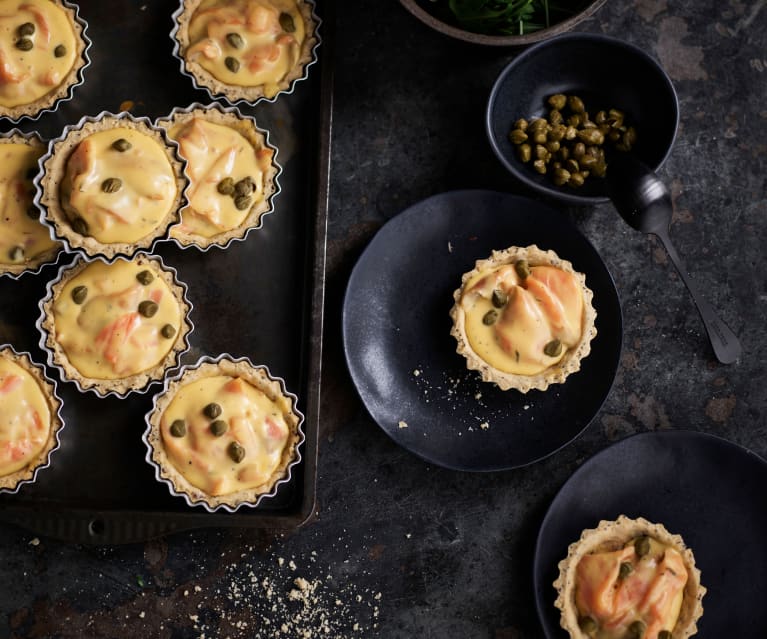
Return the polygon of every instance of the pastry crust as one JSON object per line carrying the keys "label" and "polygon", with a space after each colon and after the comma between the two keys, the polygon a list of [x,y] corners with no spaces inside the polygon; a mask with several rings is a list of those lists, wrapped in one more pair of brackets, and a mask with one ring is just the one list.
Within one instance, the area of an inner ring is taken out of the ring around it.
{"label": "pastry crust", "polygon": [[[48,153],[42,158],[43,169],[37,201],[45,208],[47,221],[53,226],[56,236],[66,241],[71,248],[91,256],[102,255],[109,258],[119,255],[129,256],[142,249],[149,249],[155,241],[166,237],[170,226],[178,221],[188,181],[184,172],[184,163],[178,154],[176,146],[168,140],[164,130],[154,126],[144,118],[135,118],[126,112],[116,115],[104,112],[95,118],[87,118],[65,132],[63,136],[51,142]],[[164,151],[175,178],[176,194],[166,213],[154,230],[135,242],[104,243],[89,235],[81,235],[72,228],[72,221],[77,214],[62,199],[60,190],[67,171],[68,160],[80,143],[92,134],[116,128],[128,128],[143,134],[156,141]]]}
{"label": "pastry crust", "polygon": [[643,536],[647,536],[679,551],[689,576],[683,592],[683,598],[679,616],[672,632],[673,639],[685,639],[697,633],[697,621],[703,613],[702,599],[707,589],[700,583],[701,572],[695,565],[693,553],[685,544],[680,535],[672,534],[661,524],[651,522],[643,518],[632,519],[620,514],[616,521],[601,520],[597,528],[584,530],[579,540],[570,544],[567,557],[558,563],[559,575],[553,584],[557,592],[555,606],[561,611],[560,624],[570,635],[571,639],[590,639],[588,635],[581,630],[578,623],[579,615],[575,600],[576,578],[576,569],[582,557],[590,553],[620,549],[631,540]]}
{"label": "pastry crust", "polygon": [[72,266],[62,268],[58,278],[49,285],[48,293],[41,304],[42,312],[40,323],[42,334],[41,346],[47,350],[49,365],[58,367],[64,379],[75,382],[82,391],[93,391],[102,396],[113,394],[122,397],[131,392],[144,392],[151,383],[161,380],[168,369],[175,368],[184,352],[188,350],[188,336],[193,328],[189,316],[191,305],[185,295],[186,287],[177,280],[175,272],[164,265],[159,258],[143,254],[139,254],[125,260],[151,270],[155,277],[161,278],[173,295],[179,307],[181,321],[179,329],[173,337],[173,344],[160,362],[146,370],[117,379],[105,379],[84,376],[73,364],[58,339],[54,309],[54,304],[68,282],[81,273],[97,260],[110,264],[124,257],[119,257],[108,261],[102,258],[88,259],[82,258]]}
{"label": "pastry crust", "polygon": [[252,104],[262,99],[274,100],[281,93],[291,90],[294,82],[306,76],[308,66],[314,62],[314,49],[318,42],[316,31],[317,23],[313,14],[313,4],[305,0],[296,0],[296,5],[304,22],[306,36],[302,42],[297,62],[281,80],[274,95],[268,95],[263,85],[249,86],[228,84],[220,80],[198,63],[188,58],[188,50],[193,43],[190,40],[190,24],[195,12],[204,0],[182,0],[182,6],[177,16],[176,38],[178,45],[178,55],[182,61],[184,70],[191,75],[199,86],[208,90],[212,96],[222,96],[232,104],[242,101]]}
{"label": "pastry crust", "polygon": [[[241,222],[236,226],[209,237],[197,234],[186,232],[180,223],[170,229],[170,237],[184,247],[193,245],[203,249],[213,246],[225,247],[231,240],[242,239],[253,229],[260,228],[263,216],[273,211],[273,197],[278,192],[277,179],[280,170],[275,161],[277,150],[269,144],[265,133],[258,128],[253,118],[245,117],[234,109],[225,110],[218,103],[173,113],[167,118],[157,120],[156,124],[169,132],[177,125],[182,125],[196,118],[200,118],[212,123],[230,127],[250,143],[256,153],[265,150],[271,150],[272,156],[269,168],[262,174],[262,197],[254,202]],[[192,207],[188,204],[179,211],[182,223],[185,211]],[[190,192],[195,188],[190,179]],[[187,158],[187,170],[189,166]]]}
{"label": "pastry crust", "polygon": [[[296,397],[285,390],[283,381],[270,375],[269,371],[263,366],[255,366],[245,359],[232,359],[227,356],[222,356],[214,361],[206,361],[184,369],[180,375],[167,382],[164,391],[155,396],[154,408],[147,416],[148,428],[143,438],[148,448],[147,461],[155,466],[158,479],[168,483],[173,493],[184,497],[189,505],[201,505],[210,511],[222,508],[231,512],[242,506],[257,506],[262,498],[275,495],[279,484],[290,480],[290,468],[300,460],[299,446],[304,439],[300,428],[304,416],[296,409]],[[195,381],[218,375],[224,375],[241,378],[263,393],[272,401],[278,403],[289,429],[288,437],[282,452],[279,464],[264,483],[258,486],[222,495],[211,495],[191,483],[174,465],[166,452],[160,427],[163,415],[180,388]]]}
{"label": "pastry crust", "polygon": [[[552,384],[563,383],[569,374],[580,371],[581,360],[590,354],[592,339],[598,334],[595,326],[596,312],[592,304],[593,292],[586,286],[585,275],[574,270],[571,263],[558,257],[556,253],[550,250],[543,250],[534,245],[524,247],[513,246],[501,251],[494,251],[489,259],[477,261],[473,270],[462,275],[461,287],[454,292],[454,304],[449,313],[453,321],[451,334],[457,341],[456,352],[466,358],[467,369],[479,371],[483,381],[495,383],[503,390],[515,389],[526,394],[531,389],[545,390]],[[525,375],[506,372],[494,367],[479,356],[470,344],[466,331],[466,314],[461,304],[465,286],[478,274],[506,265],[512,265],[520,260],[526,260],[530,267],[544,265],[552,266],[574,275],[581,288],[583,300],[582,331],[578,343],[568,349],[559,361],[541,372],[533,375]]]}
{"label": "pastry crust", "polygon": [[28,354],[24,353],[18,353],[8,345],[0,347],[0,356],[15,363],[31,375],[37,383],[48,406],[50,417],[49,431],[45,444],[36,456],[24,467],[12,473],[0,476],[0,491],[14,491],[23,483],[34,481],[38,471],[49,464],[51,452],[59,446],[58,434],[64,424],[60,414],[62,401],[56,393],[55,383],[46,378],[42,367],[32,362]]}

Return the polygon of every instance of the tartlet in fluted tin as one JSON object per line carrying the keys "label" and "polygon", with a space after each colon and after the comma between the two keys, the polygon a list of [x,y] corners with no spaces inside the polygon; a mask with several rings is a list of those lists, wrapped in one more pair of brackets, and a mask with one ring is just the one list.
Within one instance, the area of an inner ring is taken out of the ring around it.
{"label": "tartlet in fluted tin", "polygon": [[261,226],[263,216],[273,211],[273,199],[279,190],[277,178],[281,170],[276,161],[277,149],[268,143],[268,133],[257,126],[255,118],[244,116],[236,107],[223,107],[217,103],[206,105],[194,104],[184,109],[176,109],[166,118],[158,119],[156,123],[167,130],[169,137],[178,143],[180,156],[186,161],[186,173],[190,183],[187,192],[188,203],[180,212],[180,222],[170,229],[170,237],[183,247],[194,246],[203,249],[213,246],[225,247],[230,241],[244,239],[250,231]]}
{"label": "tartlet in fluted tin", "polygon": [[222,97],[232,104],[243,101],[253,104],[262,99],[273,100],[281,93],[292,91],[296,81],[306,78],[309,66],[316,61],[316,48],[319,42],[317,30],[320,21],[314,12],[314,3],[309,0],[183,0],[174,15],[175,25],[171,35],[174,40],[174,53],[180,60],[182,73],[191,77],[195,87],[207,90],[213,98]]}
{"label": "tartlet in fluted tin", "polygon": [[71,99],[74,88],[83,82],[83,71],[89,64],[88,52],[90,42],[86,35],[86,23],[79,15],[77,5],[64,0],[0,0],[0,49],[2,53],[0,64],[0,117],[16,122],[27,117],[35,119],[44,112],[55,110],[62,101]]}
{"label": "tartlet in fluted tin", "polygon": [[85,117],[76,124],[65,128],[63,134],[50,142],[48,151],[41,161],[43,172],[38,178],[36,200],[45,210],[44,220],[53,227],[55,235],[66,243],[70,249],[92,256],[131,255],[140,249],[149,250],[157,240],[166,238],[171,225],[176,223],[185,200],[184,192],[188,182],[184,172],[184,163],[178,154],[177,145],[168,139],[164,129],[156,126],[146,118],[138,118],[126,112],[115,114],[103,112],[95,117]]}
{"label": "tartlet in fluted tin", "polygon": [[38,272],[43,265],[54,262],[63,245],[52,239],[49,227],[40,222],[40,209],[32,203],[35,192],[33,178],[38,172],[38,160],[45,152],[46,146],[36,133],[26,134],[14,129],[8,133],[0,134],[0,201],[2,205],[2,231],[0,235],[0,274],[15,277],[28,272]]}
{"label": "tartlet in fluted tin", "polygon": [[235,359],[226,353],[215,358],[203,357],[196,364],[184,367],[166,381],[163,391],[155,395],[153,409],[146,415],[147,429],[143,438],[147,447],[147,460],[155,469],[157,479],[167,484],[172,494],[183,497],[190,506],[200,506],[211,512],[220,509],[232,512],[243,506],[255,507],[265,498],[275,496],[280,485],[290,481],[292,468],[300,461],[299,447],[305,438],[302,429],[303,415],[297,410],[297,397],[286,390],[284,380],[272,375],[265,366],[257,366],[245,358]]}
{"label": "tartlet in fluted tin", "polygon": [[39,471],[50,464],[51,453],[59,447],[59,434],[64,425],[60,412],[63,403],[57,393],[56,382],[47,376],[43,367],[33,362],[28,353],[18,352],[9,345],[0,345],[0,492],[16,492],[22,484],[34,482]]}
{"label": "tartlet in fluted tin", "polygon": [[48,352],[48,365],[58,368],[63,379],[75,383],[81,391],[92,391],[101,396],[112,394],[122,397],[131,392],[145,392],[149,385],[162,379],[166,372],[178,366],[182,355],[189,349],[188,337],[193,328],[190,318],[191,304],[186,297],[186,285],[179,281],[175,270],[165,265],[159,257],[140,253],[130,258],[119,256],[108,260],[102,257],[88,258],[78,255],[73,264],[61,268],[57,278],[48,284],[46,297],[40,302],[41,315],[37,323],[41,334],[40,346]]}

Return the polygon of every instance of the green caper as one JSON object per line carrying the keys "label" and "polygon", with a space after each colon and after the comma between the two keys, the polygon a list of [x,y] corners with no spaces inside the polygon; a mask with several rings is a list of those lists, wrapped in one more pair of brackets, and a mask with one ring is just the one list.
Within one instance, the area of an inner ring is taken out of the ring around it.
{"label": "green caper", "polygon": [[254,180],[250,177],[246,177],[237,182],[234,186],[234,193],[236,196],[251,195],[255,190],[256,186]]}
{"label": "green caper", "polygon": [[217,186],[218,192],[223,195],[232,195],[234,192],[234,180],[230,177],[226,177],[219,182]]}
{"label": "green caper", "polygon": [[16,41],[16,48],[22,51],[29,51],[34,47],[33,41],[29,38],[24,37]]}
{"label": "green caper", "polygon": [[9,252],[9,256],[12,262],[21,262],[24,258],[24,251],[23,247],[19,246],[14,246]]}
{"label": "green caper", "polygon": [[136,279],[143,285],[149,285],[154,279],[154,275],[148,270],[146,269],[141,271],[136,275]]}
{"label": "green caper", "polygon": [[228,429],[228,423],[224,420],[214,420],[210,425],[210,429],[213,435],[219,437],[226,433]]}
{"label": "green caper", "polygon": [[30,206],[26,211],[27,216],[31,219],[34,220],[38,220],[39,218],[39,210],[34,206]]}
{"label": "green caper", "polygon": [[597,125],[602,125],[607,123],[607,115],[605,111],[603,110],[599,110],[595,116],[594,121]]}
{"label": "green caper", "polygon": [[574,158],[578,160],[584,156],[586,152],[586,145],[582,142],[577,142],[573,147],[572,153]]}
{"label": "green caper", "polygon": [[524,163],[529,162],[531,158],[532,154],[532,149],[529,144],[523,143],[518,147],[517,151],[519,159]]}
{"label": "green caper", "polygon": [[560,340],[555,338],[549,342],[545,345],[543,350],[545,355],[549,357],[557,357],[562,354],[563,346]]}
{"label": "green caper", "polygon": [[634,639],[640,639],[644,636],[646,628],[645,624],[642,621],[638,620],[630,624],[628,628],[627,634],[627,638]]}
{"label": "green caper", "polygon": [[58,58],[64,57],[66,55],[67,51],[66,46],[62,44],[58,44],[54,49],[54,56]]}
{"label": "green caper", "polygon": [[248,196],[237,196],[234,201],[235,207],[239,210],[247,210],[251,205],[252,199]]}
{"label": "green caper", "polygon": [[633,571],[633,567],[631,563],[625,562],[621,562],[619,570],[619,579],[624,579],[630,575]]}
{"label": "green caper", "polygon": [[282,29],[287,33],[293,33],[296,29],[295,24],[293,18],[290,14],[284,12],[279,15],[279,22]]}
{"label": "green caper", "polygon": [[236,49],[241,49],[244,45],[244,41],[241,35],[235,32],[227,33],[226,39],[230,46]]}
{"label": "green caper", "polygon": [[571,174],[569,170],[565,168],[556,168],[553,175],[553,180],[556,186],[560,186],[564,185],[570,180]]}
{"label": "green caper", "polygon": [[106,179],[102,182],[101,187],[102,191],[106,193],[115,193],[121,189],[122,185],[122,179],[118,178],[111,177]]}
{"label": "green caper", "polygon": [[538,130],[533,132],[532,141],[537,144],[544,144],[547,140],[547,130],[543,129]]}
{"label": "green caper", "polygon": [[31,22],[27,22],[20,25],[17,30],[17,34],[22,37],[31,35],[35,33],[36,29],[35,24]]}
{"label": "green caper", "polygon": [[673,636],[671,631],[665,630],[663,630],[658,633],[658,638],[656,639],[672,639]]}
{"label": "green caper", "polygon": [[548,161],[550,154],[549,152],[543,144],[536,144],[534,152],[535,157],[539,160]]}
{"label": "green caper", "polygon": [[606,164],[603,160],[599,160],[590,170],[593,175],[600,178],[606,176]]}
{"label": "green caper", "polygon": [[229,445],[227,449],[228,454],[231,459],[236,463],[240,463],[244,458],[246,453],[244,447],[236,441],[232,441]]}
{"label": "green caper", "polygon": [[580,114],[573,114],[567,118],[567,124],[577,129],[581,124],[582,119]]}
{"label": "green caper", "polygon": [[112,143],[112,148],[119,152],[124,152],[132,148],[132,144],[124,138],[119,138]]}
{"label": "green caper", "polygon": [[548,126],[548,122],[543,118],[536,118],[532,120],[529,126],[530,131],[534,133],[542,130],[545,131]]}
{"label": "green caper", "polygon": [[567,106],[575,113],[581,113],[585,111],[585,106],[581,98],[575,95],[571,95],[567,97]]}
{"label": "green caper", "polygon": [[578,625],[583,632],[589,634],[596,632],[598,628],[596,621],[590,617],[581,617],[578,621]]}
{"label": "green caper", "polygon": [[578,161],[572,158],[565,161],[565,168],[571,173],[577,172],[581,169]]}
{"label": "green caper", "polygon": [[500,289],[494,289],[491,296],[491,300],[493,305],[497,308],[501,308],[506,305],[508,301],[508,297],[507,293]]}
{"label": "green caper", "polygon": [[227,69],[233,73],[238,73],[240,66],[240,62],[235,58],[231,56],[227,56],[224,61]]}
{"label": "green caper", "polygon": [[551,154],[555,153],[559,150],[561,146],[559,141],[548,140],[545,145],[546,150]]}
{"label": "green caper", "polygon": [[559,158],[563,161],[567,161],[570,157],[570,152],[571,154],[570,148],[566,146],[562,146],[557,154]]}
{"label": "green caper", "polygon": [[491,326],[497,321],[498,317],[498,313],[495,309],[491,309],[485,313],[482,319],[483,324],[487,326]]}
{"label": "green caper", "polygon": [[169,428],[170,434],[174,437],[179,438],[185,436],[186,432],[186,425],[184,420],[180,419],[175,419],[171,424]]}
{"label": "green caper", "polygon": [[565,132],[565,139],[569,141],[574,140],[577,136],[577,130],[576,126],[568,125]]}
{"label": "green caper", "polygon": [[597,128],[588,128],[587,129],[583,129],[578,132],[577,136],[579,140],[588,145],[601,145],[604,141],[604,136]]}
{"label": "green caper", "polygon": [[590,169],[599,161],[598,158],[590,154],[586,154],[581,157],[579,163],[582,168]]}
{"label": "green caper", "polygon": [[607,117],[608,121],[612,124],[616,124],[619,126],[621,125],[624,119],[624,113],[617,109],[611,108],[608,112]]}
{"label": "green caper", "polygon": [[546,138],[551,141],[561,142],[566,135],[567,127],[560,123],[561,124],[554,125],[548,133]]}
{"label": "green caper", "polygon": [[584,185],[585,180],[584,176],[582,172],[578,172],[576,173],[572,173],[567,183],[570,186],[576,187],[580,187]]}
{"label": "green caper", "polygon": [[514,129],[518,129],[524,132],[526,131],[529,125],[528,121],[523,118],[519,118],[514,124]]}
{"label": "green caper", "polygon": [[212,401],[203,408],[203,414],[210,419],[215,419],[219,417],[222,413],[222,409],[220,405]]}
{"label": "green caper", "polygon": [[521,129],[514,129],[509,135],[510,140],[513,144],[518,145],[526,141],[528,138],[527,134]]}
{"label": "green caper", "polygon": [[77,233],[84,236],[89,234],[89,228],[87,222],[83,218],[78,216],[74,218],[71,222],[71,228]]}
{"label": "green caper", "polygon": [[553,109],[560,110],[564,109],[567,103],[567,97],[563,94],[553,94],[548,98],[547,102],[549,106]]}
{"label": "green caper", "polygon": [[534,170],[540,174],[546,174],[546,162],[542,159],[536,159],[533,163]]}
{"label": "green caper", "polygon": [[75,287],[71,292],[71,297],[75,304],[81,305],[86,300],[88,293],[88,289],[85,285],[81,285]]}
{"label": "green caper", "polygon": [[651,547],[649,538],[645,536],[641,536],[636,539],[634,543],[635,553],[640,557],[647,555],[650,551]]}
{"label": "green caper", "polygon": [[559,110],[553,109],[549,114],[548,120],[551,125],[555,125],[560,124],[565,120],[562,114]]}
{"label": "green caper", "polygon": [[176,331],[175,327],[170,324],[166,324],[161,327],[160,333],[163,337],[167,339],[171,339],[175,335]]}
{"label": "green caper", "polygon": [[138,306],[138,312],[143,316],[147,318],[153,317],[157,312],[159,308],[158,304],[156,302],[149,300],[145,300],[140,302]]}
{"label": "green caper", "polygon": [[520,279],[525,280],[531,273],[529,265],[527,261],[522,259],[515,262],[514,266],[516,274]]}

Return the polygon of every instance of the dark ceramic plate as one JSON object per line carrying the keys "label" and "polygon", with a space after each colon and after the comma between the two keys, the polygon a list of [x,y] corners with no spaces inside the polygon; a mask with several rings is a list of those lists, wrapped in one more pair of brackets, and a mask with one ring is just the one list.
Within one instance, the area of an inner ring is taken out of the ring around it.
{"label": "dark ceramic plate", "polygon": [[567,639],[568,634],[560,628],[558,611],[554,607],[555,591],[551,584],[558,575],[558,562],[566,556],[569,544],[579,538],[582,530],[595,527],[601,519],[613,520],[622,514],[661,523],[672,533],[681,535],[694,554],[697,565],[702,572],[701,582],[708,590],[703,600],[704,614],[698,623],[700,639],[717,639],[728,637],[762,639],[767,636],[767,521],[767,462],[748,450],[718,437],[689,431],[666,431],[635,435],[605,449],[584,463],[565,484],[553,501],[544,519],[538,537],[534,562],[534,585],[538,612],[547,639]]}
{"label": "dark ceramic plate", "polygon": [[[485,471],[515,468],[540,460],[569,443],[587,427],[609,393],[621,353],[622,321],[619,299],[611,277],[594,248],[561,213],[534,201],[502,193],[483,191],[459,191],[437,195],[416,204],[385,224],[362,254],[351,275],[343,305],[343,336],[346,359],[354,383],[371,416],[394,441],[433,464],[460,470]],[[488,257],[494,249],[533,244],[553,250],[586,275],[586,283],[594,292],[598,334],[580,372],[543,392],[500,391],[496,386],[481,381],[477,372],[467,370],[465,359],[456,353],[449,312],[463,273],[472,269],[476,260]]]}

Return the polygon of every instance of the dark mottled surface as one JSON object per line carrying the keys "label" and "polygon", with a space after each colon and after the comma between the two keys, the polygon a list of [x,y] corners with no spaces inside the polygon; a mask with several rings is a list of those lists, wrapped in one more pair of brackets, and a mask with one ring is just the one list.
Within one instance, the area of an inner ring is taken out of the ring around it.
{"label": "dark mottled surface", "polygon": [[[681,427],[723,436],[767,457],[765,366],[767,359],[767,280],[763,248],[767,243],[767,5],[761,0],[721,2],[690,0],[612,0],[578,29],[616,35],[643,47],[659,59],[673,78],[680,99],[681,123],[677,142],[661,174],[673,188],[676,212],[671,235],[708,298],[743,341],[744,355],[736,365],[722,367],[713,358],[691,300],[658,242],[628,229],[608,204],[585,210],[564,210],[597,247],[615,280],[624,307],[623,359],[611,395],[585,434],[558,454],[536,465],[511,472],[478,475],[452,472],[429,466],[397,446],[371,421],[352,388],[340,350],[340,306],[345,282],[359,252],[384,222],[424,196],[456,188],[487,188],[520,192],[496,161],[484,137],[482,118],[486,96],[496,75],[515,52],[507,49],[486,49],[450,40],[426,29],[393,0],[343,1],[337,27],[333,148],[331,174],[326,341],[316,521],[296,533],[274,537],[268,534],[208,531],[181,534],[139,545],[100,548],[73,546],[3,526],[0,535],[0,637],[266,637],[302,635],[279,630],[282,622],[306,630],[329,624],[328,637],[534,639],[541,636],[531,590],[531,562],[538,524],[555,492],[588,456],[628,434]],[[305,607],[286,596],[294,577],[316,580],[315,602]]]}

